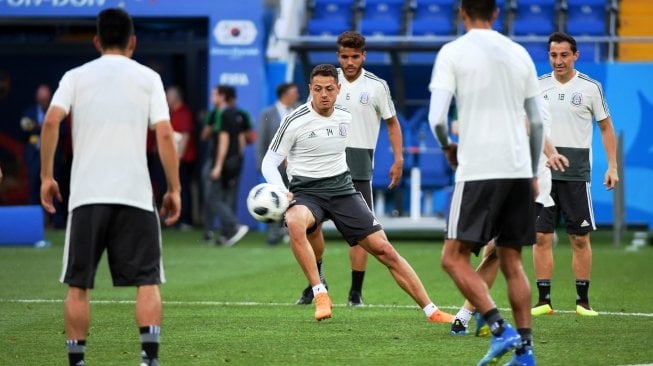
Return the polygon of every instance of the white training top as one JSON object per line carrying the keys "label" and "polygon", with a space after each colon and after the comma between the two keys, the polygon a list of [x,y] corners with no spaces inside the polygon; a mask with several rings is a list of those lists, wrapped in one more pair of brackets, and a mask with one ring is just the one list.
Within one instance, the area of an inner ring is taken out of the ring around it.
{"label": "white training top", "polygon": [[552,73],[540,76],[540,88],[545,99],[550,103],[553,122],[551,136],[556,146],[580,148],[591,148],[593,131],[593,118],[599,122],[610,116],[600,83],[577,71],[572,79],[563,84],[557,81]]}
{"label": "white training top", "polygon": [[51,104],[73,113],[72,136],[74,156],[71,175],[69,211],[79,206],[89,204],[122,204],[153,211],[153,194],[147,166],[146,149],[147,132],[150,125],[170,119],[164,89],[159,75],[149,68],[121,55],[105,55],[65,73],[53,97]]}
{"label": "white training top", "polygon": [[[538,182],[539,194],[535,201],[541,204],[545,207],[550,207],[555,204],[550,194],[552,186],[551,179],[551,169],[547,165],[547,158],[543,151],[540,157],[537,177],[538,175]],[[551,112],[549,104],[547,100],[543,100],[541,109],[543,129],[543,134],[546,138],[550,138],[551,128]]]}
{"label": "white training top", "polygon": [[337,106],[331,116],[327,117],[322,116],[313,110],[309,101],[296,109],[290,114],[284,118],[271,143],[269,149],[278,154],[287,157],[287,172],[291,182],[293,177],[324,178],[336,176],[347,171],[348,167],[346,162],[345,151],[348,141],[348,130],[352,121],[351,113]]}
{"label": "white training top", "polygon": [[367,149],[375,149],[380,128],[381,119],[386,120],[396,115],[395,108],[391,96],[389,88],[385,80],[381,79],[372,73],[363,69],[358,78],[351,82],[347,81],[341,68],[337,68],[341,88],[337,98],[336,103],[350,111],[354,119],[350,127],[351,136],[348,147]]}
{"label": "white training top", "polygon": [[536,71],[532,60],[524,48],[494,30],[473,29],[457,39],[444,45],[438,54],[429,88],[432,92],[436,89],[442,89],[455,94],[460,133],[457,156],[459,165],[456,170],[456,182],[465,181],[512,178],[529,178],[533,175],[530,156],[530,147],[524,119],[524,103],[526,99],[539,95]]}

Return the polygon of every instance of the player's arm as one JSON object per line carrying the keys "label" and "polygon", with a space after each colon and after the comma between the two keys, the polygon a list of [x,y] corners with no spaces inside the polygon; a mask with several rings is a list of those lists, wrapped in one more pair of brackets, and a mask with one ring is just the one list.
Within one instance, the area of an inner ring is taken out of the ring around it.
{"label": "player's arm", "polygon": [[530,154],[531,158],[533,176],[536,177],[537,175],[539,160],[543,150],[543,133],[542,108],[540,96],[538,96],[527,98],[524,103],[524,107],[528,118]]}
{"label": "player's arm", "polygon": [[270,132],[268,126],[268,113],[265,112],[260,115],[257,125],[258,129],[258,134],[256,142],[257,168],[260,170],[262,166],[262,161],[268,147],[267,145],[271,139]]}
{"label": "player's arm", "polygon": [[394,157],[394,161],[390,169],[389,174],[391,181],[388,188],[392,189],[398,185],[401,179],[403,172],[403,165],[404,161],[403,156],[403,138],[400,124],[397,116],[393,116],[385,121],[387,126],[387,131]]}
{"label": "player's arm", "polygon": [[165,120],[154,124],[159,155],[167,181],[167,190],[163,197],[162,205],[160,213],[161,217],[165,217],[165,224],[172,225],[178,220],[181,210],[181,201],[180,196],[181,186],[179,176],[179,159],[176,148],[176,144],[172,127],[169,121]]}
{"label": "player's arm", "polygon": [[40,151],[41,159],[41,169],[40,173],[41,181],[41,203],[43,207],[47,212],[52,213],[56,212],[53,202],[53,197],[61,202],[62,198],[58,184],[54,178],[54,161],[55,153],[58,141],[61,121],[65,118],[67,114],[65,110],[53,104],[48,110],[45,116],[41,129],[41,147]]}
{"label": "player's arm", "polygon": [[217,180],[220,178],[229,146],[229,133],[224,130],[220,130],[217,137],[217,145],[215,161],[214,166],[210,174],[212,179]]}
{"label": "player's arm", "polygon": [[430,101],[428,118],[431,130],[434,134],[450,165],[455,169],[458,165],[457,158],[457,145],[451,141],[448,130],[447,121],[447,114],[453,97],[453,93],[444,89],[437,88],[432,91]]}
{"label": "player's arm", "polygon": [[605,174],[604,183],[608,190],[613,189],[619,181],[618,172],[618,166],[616,158],[616,138],[613,124],[610,115],[608,117],[598,122],[602,138],[602,142],[605,150],[608,162],[608,168]]}
{"label": "player's arm", "polygon": [[285,157],[273,151],[268,149],[265,155],[262,160],[261,171],[264,177],[267,182],[275,185],[280,187],[284,192],[288,192],[280,172],[278,168],[280,164],[284,161]]}

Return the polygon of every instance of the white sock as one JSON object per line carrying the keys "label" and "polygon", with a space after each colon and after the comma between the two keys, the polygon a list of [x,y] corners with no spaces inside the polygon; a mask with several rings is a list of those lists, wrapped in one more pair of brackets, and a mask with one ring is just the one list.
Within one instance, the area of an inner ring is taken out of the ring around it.
{"label": "white sock", "polygon": [[438,307],[432,303],[430,303],[423,308],[423,310],[427,318],[428,318],[434,313],[438,311]]}
{"label": "white sock", "polygon": [[321,283],[317,285],[312,287],[313,295],[316,296],[320,293],[327,293],[327,290],[323,283]]}
{"label": "white sock", "polygon": [[461,320],[462,324],[466,327],[467,327],[471,318],[473,314],[473,312],[468,310],[464,307],[461,307],[461,308],[456,315],[455,318]]}

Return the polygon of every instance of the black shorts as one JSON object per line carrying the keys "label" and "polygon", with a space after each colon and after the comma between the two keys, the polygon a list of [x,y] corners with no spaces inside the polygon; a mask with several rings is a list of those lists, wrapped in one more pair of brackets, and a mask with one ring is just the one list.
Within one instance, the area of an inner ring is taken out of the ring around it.
{"label": "black shorts", "polygon": [[535,241],[535,204],[531,179],[498,179],[476,181],[460,182],[456,183],[453,194],[447,227],[447,238],[477,243],[475,251],[476,255],[484,245],[494,238],[497,246],[508,246],[512,247],[533,245]]}
{"label": "black shorts", "polygon": [[585,234],[595,230],[595,225],[591,200],[590,183],[581,181],[574,181],[552,180],[551,196],[554,201],[555,205],[550,207],[546,207],[542,209],[536,224],[536,228],[537,232],[546,233],[552,233],[562,218],[564,219],[567,234]]}
{"label": "black shorts", "polygon": [[156,210],[152,212],[130,206],[113,204],[92,204],[75,208],[69,218],[66,235],[61,282],[77,287],[90,289],[94,287],[94,279],[98,264],[105,249],[108,256],[108,262],[114,286],[135,286],[159,284],[165,282],[161,256],[161,236],[159,219]]}
{"label": "black shorts", "polygon": [[382,227],[375,217],[363,198],[360,192],[350,194],[335,196],[328,198],[307,194],[297,193],[294,197],[291,206],[298,205],[306,206],[312,213],[315,219],[316,224],[309,228],[306,232],[311,233],[316,229],[318,224],[330,219],[333,221],[336,227],[350,246],[356,245],[358,241],[366,237],[375,232],[382,230]]}
{"label": "black shorts", "polygon": [[373,211],[373,199],[372,192],[371,181],[367,180],[353,180],[353,183],[355,190],[361,193],[363,197],[369,208]]}

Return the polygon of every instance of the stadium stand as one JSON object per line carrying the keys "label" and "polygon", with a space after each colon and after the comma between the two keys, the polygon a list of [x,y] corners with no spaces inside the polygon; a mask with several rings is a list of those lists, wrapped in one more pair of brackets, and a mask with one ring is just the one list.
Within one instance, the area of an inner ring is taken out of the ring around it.
{"label": "stadium stand", "polygon": [[416,36],[443,35],[450,35],[455,33],[454,21],[455,13],[455,9],[457,4],[456,0],[411,0],[409,6],[410,18],[409,27],[409,34]]}
{"label": "stadium stand", "polygon": [[[618,20],[619,25],[618,32],[620,37],[649,37],[653,36],[653,28],[651,25],[651,19],[653,19],[653,2],[649,0],[622,0],[619,5]],[[653,42],[620,42],[618,45],[618,57],[620,61],[653,61]]]}
{"label": "stadium stand", "polygon": [[405,33],[405,0],[362,0],[360,7],[361,11],[360,26],[360,33],[366,36],[393,36]]}
{"label": "stadium stand", "polygon": [[356,20],[355,13],[357,2],[354,0],[312,0],[307,2],[307,21],[305,34],[326,36],[333,35],[337,35],[346,30],[354,29]]}
{"label": "stadium stand", "polygon": [[515,17],[512,23],[512,35],[548,35],[557,29],[558,17],[558,5],[556,0],[513,0],[510,7],[514,13]]}
{"label": "stadium stand", "polygon": [[564,6],[567,13],[566,31],[574,36],[581,35],[594,35],[599,36],[607,34],[607,9],[605,0],[566,0]]}

